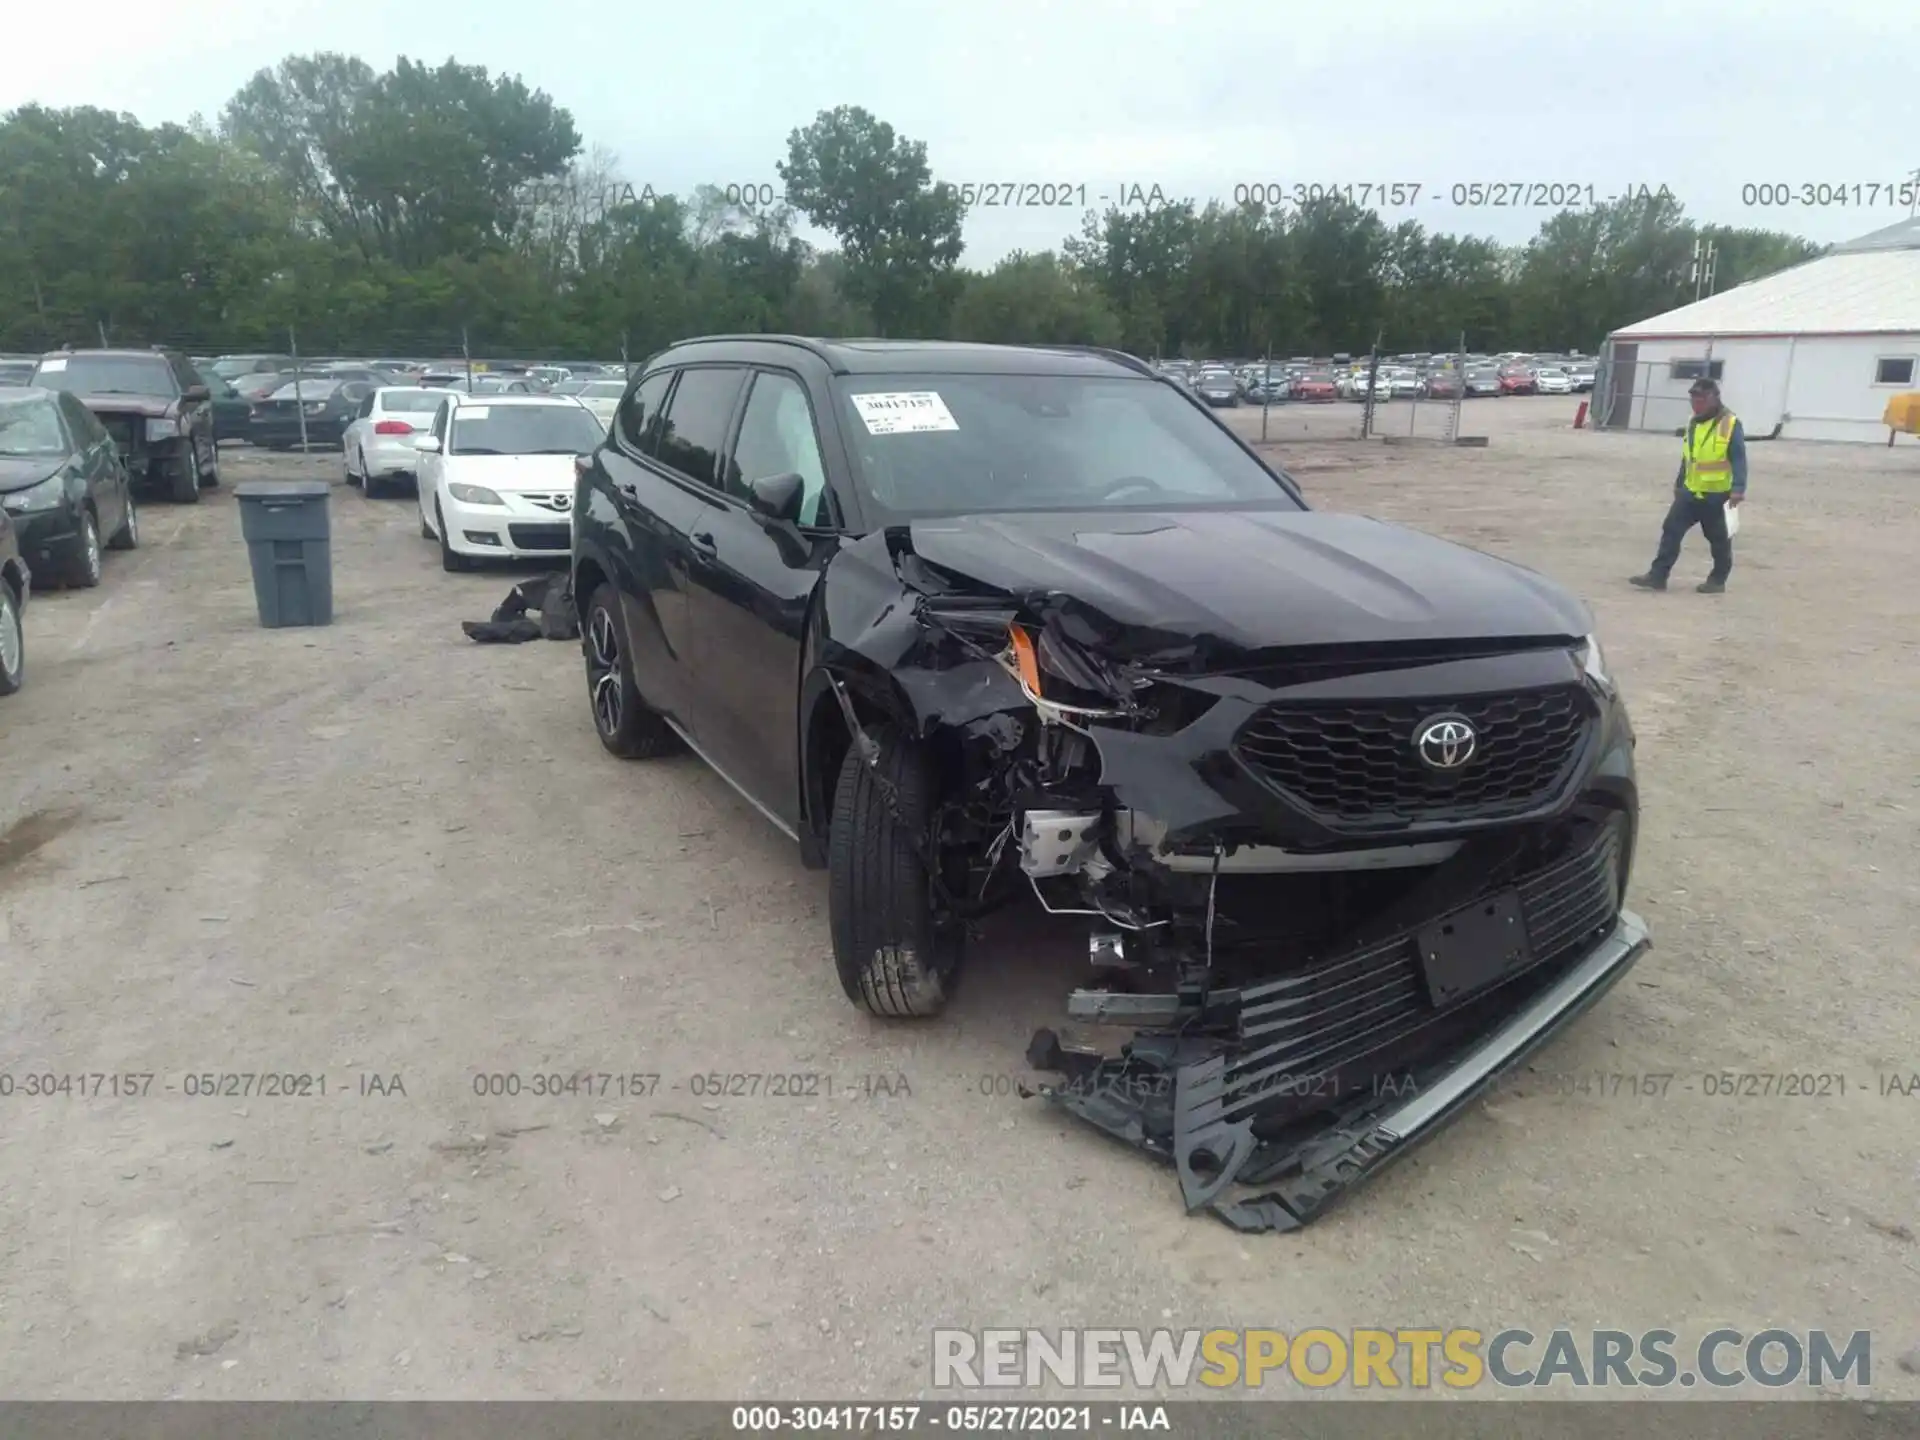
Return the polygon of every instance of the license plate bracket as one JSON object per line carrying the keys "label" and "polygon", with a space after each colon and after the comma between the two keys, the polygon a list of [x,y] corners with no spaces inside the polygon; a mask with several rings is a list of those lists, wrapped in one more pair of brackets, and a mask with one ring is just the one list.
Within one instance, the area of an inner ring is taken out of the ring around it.
{"label": "license plate bracket", "polygon": [[1435,1008],[1443,1008],[1465,999],[1526,966],[1533,959],[1517,889],[1508,889],[1442,916],[1419,931],[1416,938],[1429,997]]}

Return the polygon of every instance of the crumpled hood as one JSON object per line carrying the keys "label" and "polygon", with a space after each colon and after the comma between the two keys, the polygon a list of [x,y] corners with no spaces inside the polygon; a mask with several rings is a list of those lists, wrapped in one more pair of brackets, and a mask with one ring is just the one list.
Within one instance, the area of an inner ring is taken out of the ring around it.
{"label": "crumpled hood", "polygon": [[1119,624],[1252,650],[1286,646],[1421,640],[1580,637],[1593,628],[1586,606],[1553,582],[1526,568],[1421,532],[1356,515],[1245,508],[1231,511],[1006,513],[917,521],[909,526],[913,550],[926,561],[981,584],[1019,595],[1060,592]]}
{"label": "crumpled hood", "polygon": [[65,456],[31,457],[0,456],[0,493],[11,493],[26,489],[41,482],[60,471],[66,464]]}
{"label": "crumpled hood", "polygon": [[114,393],[116,394],[80,394],[76,396],[94,414],[114,414],[135,415],[147,418],[162,418],[172,414],[177,401],[165,397]]}

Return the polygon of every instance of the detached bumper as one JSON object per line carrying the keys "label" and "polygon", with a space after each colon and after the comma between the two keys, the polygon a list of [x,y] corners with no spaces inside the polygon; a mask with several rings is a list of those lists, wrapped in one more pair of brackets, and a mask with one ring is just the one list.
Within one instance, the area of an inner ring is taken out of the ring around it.
{"label": "detached bumper", "polygon": [[[1463,1024],[1449,1045],[1412,1064],[1358,1086],[1309,1074],[1268,1076],[1266,1094],[1252,1098],[1230,1078],[1235,1066],[1248,1058],[1231,1046],[1167,1032],[1137,1036],[1120,1059],[1064,1049],[1050,1030],[1036,1034],[1027,1058],[1036,1069],[1064,1074],[1064,1084],[1041,1087],[1051,1102],[1176,1167],[1188,1212],[1206,1209],[1239,1231],[1294,1230],[1312,1221],[1355,1187],[1435,1134],[1505,1073],[1517,1066],[1604,995],[1650,947],[1649,932],[1638,914],[1620,909],[1604,934],[1544,967],[1499,1010],[1474,1009],[1500,1003],[1498,993],[1458,1007]],[[1291,1115],[1263,1131],[1260,1102]],[[1322,1106],[1310,1116],[1298,1113],[1303,1098]]]}

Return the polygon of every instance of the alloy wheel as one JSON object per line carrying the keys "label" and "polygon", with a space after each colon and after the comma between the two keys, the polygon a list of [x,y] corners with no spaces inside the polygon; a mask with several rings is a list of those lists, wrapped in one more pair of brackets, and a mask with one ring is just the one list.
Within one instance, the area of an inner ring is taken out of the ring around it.
{"label": "alloy wheel", "polygon": [[613,619],[604,608],[595,608],[589,618],[588,635],[590,700],[595,718],[603,734],[610,736],[618,734],[623,717],[623,705],[619,642]]}
{"label": "alloy wheel", "polygon": [[0,673],[9,683],[8,688],[12,689],[19,676],[23,657],[23,643],[18,609],[10,592],[5,590],[4,583],[0,583]]}

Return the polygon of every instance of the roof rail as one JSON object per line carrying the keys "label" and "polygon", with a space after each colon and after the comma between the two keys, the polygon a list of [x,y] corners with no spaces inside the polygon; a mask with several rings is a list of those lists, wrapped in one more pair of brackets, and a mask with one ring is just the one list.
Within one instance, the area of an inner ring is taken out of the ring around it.
{"label": "roof rail", "polygon": [[706,342],[755,342],[790,345],[806,349],[832,366],[835,362],[827,342],[814,338],[788,334],[760,333],[729,333],[692,336],[676,340],[666,348],[671,349],[688,344]]}
{"label": "roof rail", "polygon": [[1145,361],[1126,352],[1108,347],[1085,345],[1056,345],[1038,348],[1098,356],[1109,360],[1150,378],[1159,378],[1159,373]]}

